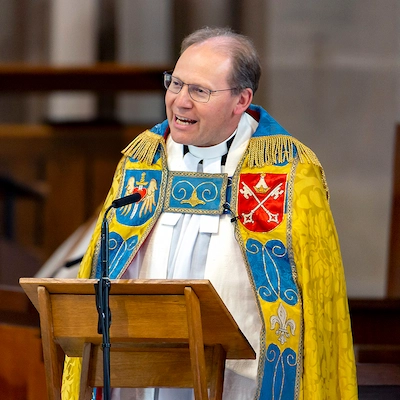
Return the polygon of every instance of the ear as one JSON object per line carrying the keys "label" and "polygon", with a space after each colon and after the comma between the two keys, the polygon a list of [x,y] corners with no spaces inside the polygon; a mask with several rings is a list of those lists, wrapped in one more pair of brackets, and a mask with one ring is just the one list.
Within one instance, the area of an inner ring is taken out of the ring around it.
{"label": "ear", "polygon": [[241,114],[247,110],[251,103],[253,98],[253,93],[252,89],[248,88],[245,88],[238,96],[238,101],[236,105],[234,110],[234,114]]}

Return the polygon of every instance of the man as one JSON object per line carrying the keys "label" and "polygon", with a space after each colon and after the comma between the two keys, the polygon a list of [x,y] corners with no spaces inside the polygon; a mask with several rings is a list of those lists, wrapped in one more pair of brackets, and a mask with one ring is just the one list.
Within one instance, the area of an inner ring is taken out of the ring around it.
{"label": "man", "polygon": [[[256,352],[257,360],[227,361],[224,385],[224,400],[282,399],[357,399],[354,358],[343,270],[337,236],[328,203],[328,192],[322,168],[313,152],[295,139],[260,107],[251,104],[260,76],[260,65],[255,49],[248,39],[229,30],[205,28],[195,32],[183,41],[181,54],[173,71],[164,73],[167,120],[138,136],[124,151],[102,212],[117,198],[136,192],[142,195],[140,203],[116,209],[110,216],[110,239],[115,244],[110,255],[110,278],[205,278],[211,281]],[[192,400],[192,389],[113,389],[112,399]],[[99,276],[99,237],[101,214],[91,243],[82,263],[79,278]],[[63,380],[63,399],[75,399],[79,382],[75,379],[80,360],[68,359]]]}

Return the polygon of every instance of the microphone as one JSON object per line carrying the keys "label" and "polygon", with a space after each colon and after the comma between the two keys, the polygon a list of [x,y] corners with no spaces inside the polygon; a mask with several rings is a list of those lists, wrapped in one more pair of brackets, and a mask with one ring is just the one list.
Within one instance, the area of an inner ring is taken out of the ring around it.
{"label": "microphone", "polygon": [[228,203],[224,203],[223,206],[224,211],[222,212],[225,214],[230,214],[232,217],[230,221],[232,223],[236,222],[236,221],[241,219],[241,217],[240,215],[234,216],[234,215],[230,207],[230,204]]}
{"label": "microphone", "polygon": [[119,208],[127,205],[130,204],[138,202],[142,199],[142,197],[140,193],[137,192],[130,195],[117,199],[112,202],[111,207],[115,208]]}
{"label": "microphone", "polygon": [[108,212],[113,208],[119,208],[140,201],[142,197],[138,192],[133,194],[114,200],[104,213],[103,220],[101,227],[101,275],[99,280],[95,283],[96,301],[96,305],[98,313],[98,333],[103,335],[102,345],[103,349],[103,396],[104,400],[111,400],[110,372],[110,349],[111,345],[110,340],[111,311],[109,305],[109,294],[111,287],[111,282],[109,278],[109,249],[108,245],[109,239],[109,230],[107,218]]}

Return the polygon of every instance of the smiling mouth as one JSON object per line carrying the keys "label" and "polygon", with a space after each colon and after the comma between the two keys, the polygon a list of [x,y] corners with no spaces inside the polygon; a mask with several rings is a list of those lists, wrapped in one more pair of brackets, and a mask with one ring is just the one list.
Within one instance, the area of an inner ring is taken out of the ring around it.
{"label": "smiling mouth", "polygon": [[197,121],[190,119],[182,117],[175,116],[175,120],[178,124],[183,125],[191,125],[197,123]]}

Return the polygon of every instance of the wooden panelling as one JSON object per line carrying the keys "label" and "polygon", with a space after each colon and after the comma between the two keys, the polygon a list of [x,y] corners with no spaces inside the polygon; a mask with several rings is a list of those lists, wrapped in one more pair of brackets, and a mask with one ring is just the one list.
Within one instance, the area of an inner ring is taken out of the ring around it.
{"label": "wooden panelling", "polygon": [[[353,334],[354,347],[357,363],[357,368],[358,382],[360,386],[373,385],[380,387],[390,385],[399,387],[400,383],[400,299],[350,299],[349,304]],[[390,398],[389,397],[367,397],[365,398]],[[376,393],[380,393],[378,389]]]}
{"label": "wooden panelling", "polygon": [[392,199],[391,228],[390,232],[389,253],[388,278],[387,283],[387,293],[390,298],[400,298],[400,124],[398,124],[395,133],[395,148],[394,159],[393,176]]}
{"label": "wooden panelling", "polygon": [[2,399],[25,400],[44,400],[46,392],[44,366],[39,328],[5,325],[0,323],[0,352],[1,356],[0,367],[0,391]]}
{"label": "wooden panelling", "polygon": [[358,345],[400,345],[400,299],[350,299],[349,303],[352,326],[354,343]]}
{"label": "wooden panelling", "polygon": [[[2,227],[0,238],[6,238],[7,257],[0,256],[0,269],[17,268],[30,257],[17,257],[20,253],[26,252],[30,256],[33,251],[38,266],[42,264],[68,236],[91,216],[103,201],[110,186],[114,170],[121,155],[120,151],[143,128],[93,123],[85,125],[79,124],[57,125],[0,125],[0,176],[13,179],[21,185],[40,187],[41,196],[22,196],[6,190],[3,185],[0,189],[0,223]],[[90,66],[59,66],[16,64],[0,64],[0,93],[16,93],[66,91],[90,91],[95,93],[106,92],[130,91],[163,92],[162,73],[169,66],[137,66],[112,63],[100,63]],[[0,283],[17,284],[16,280],[3,281],[0,274]],[[35,270],[34,262],[27,260],[31,267]],[[10,261],[19,264],[9,266]],[[17,251],[12,249],[18,245]]]}
{"label": "wooden panelling", "polygon": [[[92,216],[103,202],[110,187],[114,172],[121,155],[121,151],[144,127],[125,127],[121,125],[41,125],[37,126],[15,125],[0,125],[0,173],[22,184],[35,188],[40,195],[36,196],[16,196],[12,199],[14,203],[12,216],[2,214],[0,218],[12,218],[14,235],[7,257],[0,257],[0,262],[11,262],[17,257],[11,257],[12,247],[19,246],[16,255],[21,256],[21,251],[36,257],[40,266],[71,233]],[[2,281],[0,272],[0,283],[18,285],[17,280],[9,281]],[[0,270],[6,268],[19,268],[19,265],[5,265],[0,265]],[[1,193],[0,202],[5,204],[7,193]],[[27,257],[19,257],[22,264]]]}
{"label": "wooden panelling", "polygon": [[39,317],[37,312],[21,288],[17,288],[0,286],[0,380],[0,396],[2,399],[23,400],[42,400],[45,396],[46,391],[45,380],[44,366],[39,325]]}

